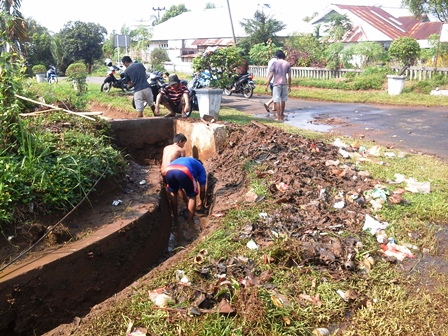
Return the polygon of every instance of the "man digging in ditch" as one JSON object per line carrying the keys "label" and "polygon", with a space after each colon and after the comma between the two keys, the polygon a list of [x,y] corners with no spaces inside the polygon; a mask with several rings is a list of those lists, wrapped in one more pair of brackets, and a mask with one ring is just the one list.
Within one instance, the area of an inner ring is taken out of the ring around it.
{"label": "man digging in ditch", "polygon": [[188,224],[194,224],[194,217],[196,209],[196,197],[199,193],[200,203],[197,207],[202,210],[204,207],[205,189],[206,181],[206,171],[201,161],[191,157],[180,157],[171,162],[165,170],[165,179],[175,224],[178,224],[178,201],[177,196],[180,189],[183,189],[188,199],[187,207],[188,209]]}

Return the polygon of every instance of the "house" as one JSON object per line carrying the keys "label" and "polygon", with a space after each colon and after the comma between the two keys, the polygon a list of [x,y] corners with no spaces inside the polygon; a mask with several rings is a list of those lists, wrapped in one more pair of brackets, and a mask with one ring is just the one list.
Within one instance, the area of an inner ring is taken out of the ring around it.
{"label": "house", "polygon": [[[257,8],[254,8],[253,12],[245,11],[246,12],[237,11],[229,15],[228,8],[217,8],[186,12],[172,18],[154,27],[153,28],[152,37],[148,49],[148,53],[157,48],[166,50],[174,68],[170,68],[168,63],[166,67],[168,71],[172,71],[191,72],[191,60],[197,55],[210,47],[228,46],[234,44],[234,38],[236,42],[247,35],[240,23],[245,19],[252,19]],[[288,23],[278,19],[287,25],[286,29],[276,34],[279,36],[287,36],[295,32],[312,32],[312,26],[308,23],[298,20]]]}
{"label": "house", "polygon": [[341,42],[348,44],[364,41],[378,42],[387,50],[394,39],[404,36],[414,37],[419,43],[421,48],[429,48],[428,37],[433,34],[440,34],[442,27],[442,22],[431,22],[427,16],[415,18],[409,10],[402,8],[394,8],[371,6],[342,5],[334,4],[329,6],[318,16],[313,19],[310,23],[315,27],[320,25],[320,34],[325,36],[326,22],[330,15],[335,13],[348,16],[346,17],[352,22],[352,30],[345,34]]}

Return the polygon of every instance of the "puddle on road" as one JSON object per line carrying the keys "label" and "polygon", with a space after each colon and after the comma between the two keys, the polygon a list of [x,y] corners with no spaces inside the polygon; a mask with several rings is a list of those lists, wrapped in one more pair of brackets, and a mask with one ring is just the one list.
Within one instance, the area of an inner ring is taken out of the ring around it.
{"label": "puddle on road", "polygon": [[[315,118],[312,116],[316,113],[308,112],[298,109],[294,109],[296,110],[291,110],[285,111],[285,119],[284,123],[298,128],[303,129],[320,132],[328,132],[332,130],[335,126],[324,124],[315,124],[314,122]],[[275,114],[271,113],[272,114],[258,115],[255,116],[259,117],[266,119],[275,120]]]}

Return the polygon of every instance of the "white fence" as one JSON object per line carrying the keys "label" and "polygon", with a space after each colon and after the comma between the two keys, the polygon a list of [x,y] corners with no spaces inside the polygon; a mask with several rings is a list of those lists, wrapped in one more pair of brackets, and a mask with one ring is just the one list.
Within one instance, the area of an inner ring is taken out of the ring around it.
{"label": "white fence", "polygon": [[[291,77],[295,78],[329,79],[345,77],[349,72],[356,75],[362,74],[363,70],[357,69],[345,69],[333,70],[321,68],[303,67],[291,67]],[[418,81],[429,79],[437,74],[445,76],[448,76],[448,68],[420,67],[410,67],[405,73],[408,79]],[[255,77],[262,78],[268,78],[267,67],[265,66],[249,66],[249,72],[253,73]],[[392,68],[397,74],[400,69],[398,68]]]}
{"label": "white fence", "polygon": [[[292,67],[291,72],[292,78],[301,78],[324,79],[333,79],[345,77],[349,73],[357,75],[361,74],[364,70],[356,69],[346,69],[332,70],[323,68],[303,67]],[[437,74],[445,76],[448,76],[448,68],[420,67],[410,67],[405,73],[408,80],[413,80],[418,81],[430,79]],[[168,62],[164,64],[166,70],[171,73],[180,73],[193,74],[192,63],[185,62],[176,64]],[[253,73],[256,78],[268,78],[267,66],[249,66],[249,72]],[[395,73],[399,72],[400,68],[391,68]]]}

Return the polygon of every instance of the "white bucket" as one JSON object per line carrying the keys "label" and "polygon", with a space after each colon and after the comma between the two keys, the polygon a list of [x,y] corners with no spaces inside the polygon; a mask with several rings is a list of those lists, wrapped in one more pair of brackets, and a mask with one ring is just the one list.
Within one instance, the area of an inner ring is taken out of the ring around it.
{"label": "white bucket", "polygon": [[222,94],[223,90],[221,89],[204,88],[202,89],[196,89],[196,93],[198,101],[199,112],[201,119],[205,115],[209,115],[216,119],[218,119],[221,102],[222,98]]}

